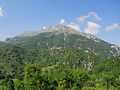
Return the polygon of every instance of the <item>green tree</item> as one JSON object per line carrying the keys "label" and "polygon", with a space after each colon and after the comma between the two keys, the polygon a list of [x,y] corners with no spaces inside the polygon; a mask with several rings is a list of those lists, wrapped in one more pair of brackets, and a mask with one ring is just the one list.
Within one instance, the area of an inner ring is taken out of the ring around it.
{"label": "green tree", "polygon": [[7,86],[8,90],[15,90],[14,85],[14,81],[11,79],[9,79],[8,83],[7,81]]}
{"label": "green tree", "polygon": [[84,87],[85,82],[86,82],[90,79],[86,71],[85,70],[77,69],[73,72],[74,74],[74,79],[75,81],[74,86],[76,86],[80,88],[78,89],[82,89],[82,87]]}
{"label": "green tree", "polygon": [[113,75],[108,74],[104,74],[102,75],[103,79],[103,82],[107,90],[110,90],[110,87],[113,85],[115,78]]}
{"label": "green tree", "polygon": [[25,90],[24,85],[24,84],[23,80],[16,80],[15,83],[15,90]]}
{"label": "green tree", "polygon": [[29,64],[27,65],[26,65],[24,70],[25,74],[24,76],[25,88],[28,90],[30,89],[35,90],[35,89],[40,90],[40,83],[41,83],[40,79],[41,67],[39,65],[35,64]]}

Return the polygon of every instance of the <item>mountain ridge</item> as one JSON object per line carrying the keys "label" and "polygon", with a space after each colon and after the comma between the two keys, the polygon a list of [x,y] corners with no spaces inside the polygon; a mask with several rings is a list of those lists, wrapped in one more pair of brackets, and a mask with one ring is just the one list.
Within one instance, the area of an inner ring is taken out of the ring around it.
{"label": "mountain ridge", "polygon": [[17,36],[21,37],[20,36],[22,37],[31,36],[39,35],[38,34],[46,32],[54,32],[56,34],[64,33],[73,34],[79,34],[86,37],[90,39],[93,39],[98,38],[93,35],[83,32],[81,32],[72,28],[68,26],[62,25],[57,25],[55,26],[49,26],[48,28],[36,31],[26,31],[23,33]]}
{"label": "mountain ridge", "polygon": [[21,34],[13,38],[7,40],[7,42],[21,47],[33,48],[42,49],[53,49],[70,48],[76,48],[81,49],[87,52],[91,52],[95,54],[96,55],[101,55],[106,57],[119,56],[120,54],[120,47],[117,47],[119,46],[107,42],[98,38],[93,35],[82,32],[80,32],[70,27],[62,25],[58,25],[56,26],[52,26],[47,28],[47,29],[39,31],[35,31]]}

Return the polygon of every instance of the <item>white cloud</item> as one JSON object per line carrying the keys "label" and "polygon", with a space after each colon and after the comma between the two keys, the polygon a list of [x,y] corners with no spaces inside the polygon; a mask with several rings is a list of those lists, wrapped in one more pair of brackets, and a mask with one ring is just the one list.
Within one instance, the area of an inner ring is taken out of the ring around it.
{"label": "white cloud", "polygon": [[77,19],[81,22],[82,22],[89,17],[87,14],[86,16],[82,16]]}
{"label": "white cloud", "polygon": [[106,27],[106,30],[110,31],[111,30],[119,28],[119,25],[117,23],[113,23],[112,25]]}
{"label": "white cloud", "polygon": [[0,16],[3,16],[4,11],[3,13],[3,9],[4,8],[0,7]]}
{"label": "white cloud", "polygon": [[89,12],[89,15],[93,16],[95,19],[99,21],[100,20],[102,20],[102,18],[98,16],[98,14],[94,12]]}
{"label": "white cloud", "polygon": [[96,34],[99,32],[101,26],[98,24],[92,22],[88,22],[87,24],[87,28],[85,28],[85,33]]}
{"label": "white cloud", "polygon": [[76,30],[80,30],[80,26],[77,24],[73,22],[69,23],[65,21],[67,20],[61,19],[59,22],[60,24],[68,26]]}
{"label": "white cloud", "polygon": [[78,21],[82,22],[86,19],[92,17],[96,20],[99,20],[97,21],[102,20],[102,18],[98,16],[98,14],[94,12],[89,12],[87,15],[79,17],[78,20]]}
{"label": "white cloud", "polygon": [[44,25],[42,28],[43,30],[47,28],[45,27]]}
{"label": "white cloud", "polygon": [[61,24],[66,24],[66,21],[63,19],[62,19],[58,22]]}
{"label": "white cloud", "polygon": [[80,30],[80,26],[77,24],[72,22],[66,25],[76,30]]}

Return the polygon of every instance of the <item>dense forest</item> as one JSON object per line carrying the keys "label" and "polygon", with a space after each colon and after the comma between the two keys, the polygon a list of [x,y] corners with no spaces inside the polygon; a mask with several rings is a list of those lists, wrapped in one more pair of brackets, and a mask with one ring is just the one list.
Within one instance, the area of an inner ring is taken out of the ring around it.
{"label": "dense forest", "polygon": [[120,90],[120,57],[104,58],[98,55],[94,55],[94,53],[86,52],[79,49],[74,48],[58,49],[52,49],[47,50],[43,49],[36,49],[30,48],[32,49],[23,48],[15,46],[9,46],[9,48],[5,47],[1,47],[0,50],[0,90]]}
{"label": "dense forest", "polygon": [[0,90],[120,90],[120,47],[119,47],[115,45],[104,41],[92,35],[81,32],[79,32],[69,27],[61,25],[57,25],[59,26],[53,26],[43,31],[22,33],[24,34],[17,36],[13,38],[7,38],[7,40],[2,42],[0,42]]}

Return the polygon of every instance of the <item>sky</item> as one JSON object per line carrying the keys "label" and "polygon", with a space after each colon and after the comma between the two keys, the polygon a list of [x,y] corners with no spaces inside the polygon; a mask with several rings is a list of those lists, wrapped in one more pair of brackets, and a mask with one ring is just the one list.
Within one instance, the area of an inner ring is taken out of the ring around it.
{"label": "sky", "polygon": [[73,28],[79,31],[88,33],[92,34],[101,39],[106,41],[117,45],[120,46],[120,38],[119,40],[120,34],[120,0],[0,0],[0,40],[4,40],[9,37],[14,37],[19,34],[23,33],[24,31],[35,30],[39,30],[47,28],[49,26],[59,25],[60,24],[68,26]]}

